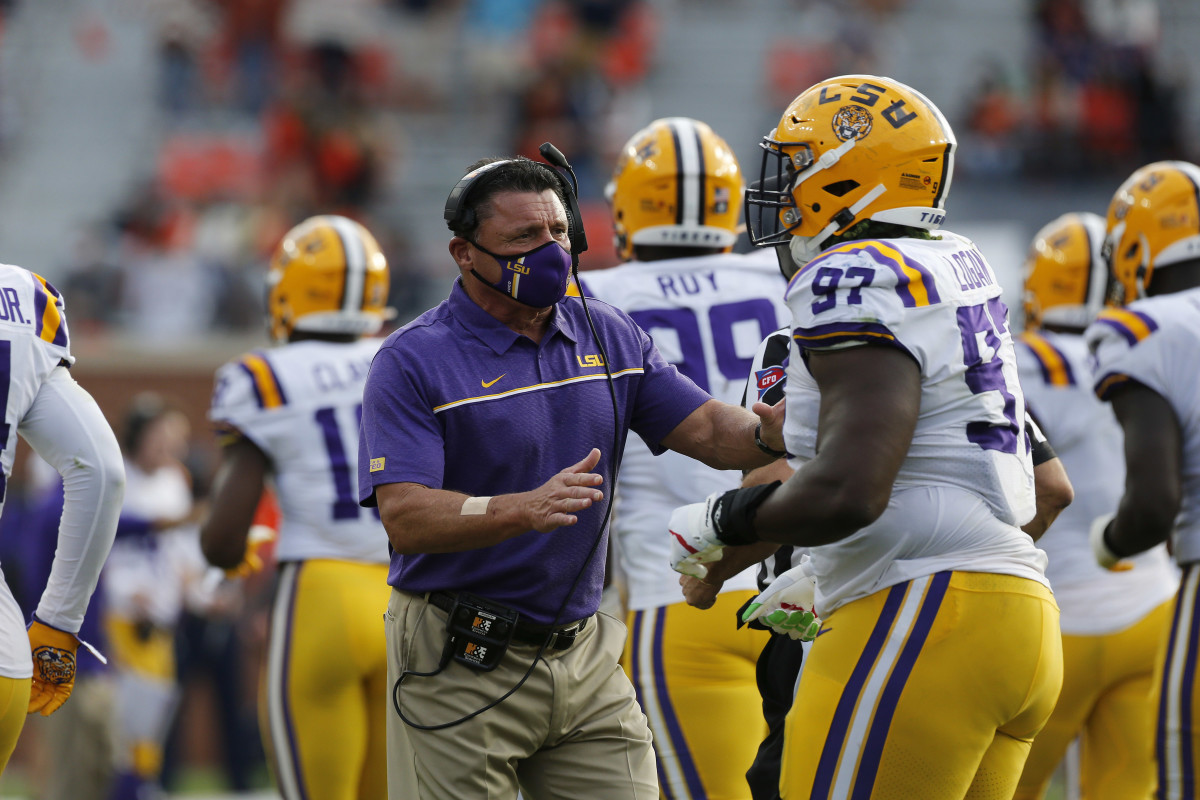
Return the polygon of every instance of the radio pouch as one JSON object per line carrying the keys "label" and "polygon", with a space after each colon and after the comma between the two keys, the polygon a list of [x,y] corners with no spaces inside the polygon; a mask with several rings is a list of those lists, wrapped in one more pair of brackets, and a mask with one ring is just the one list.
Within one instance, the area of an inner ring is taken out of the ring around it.
{"label": "radio pouch", "polygon": [[500,662],[510,643],[520,614],[516,611],[504,606],[467,593],[459,593],[447,620],[448,646],[451,650],[453,659],[471,668],[483,671],[493,670]]}

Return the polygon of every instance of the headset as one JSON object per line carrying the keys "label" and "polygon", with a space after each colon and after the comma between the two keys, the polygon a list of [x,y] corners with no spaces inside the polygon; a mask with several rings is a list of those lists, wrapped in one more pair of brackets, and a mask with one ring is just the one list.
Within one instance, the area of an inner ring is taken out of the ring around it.
{"label": "headset", "polygon": [[[561,151],[549,141],[540,146],[539,151],[554,167],[539,162],[528,160],[553,175],[560,188],[568,220],[568,238],[571,246],[572,264],[572,277],[578,280],[579,255],[587,250],[588,246],[578,201],[578,181],[573,169]],[[482,177],[495,168],[508,163],[513,163],[518,159],[505,159],[482,165],[461,178],[447,197],[444,210],[444,219],[451,228],[473,227],[477,223],[475,211],[466,205],[467,198]],[[568,180],[564,173],[570,176]]]}
{"label": "headset", "polygon": [[[558,627],[566,606],[599,546],[608,525],[614,502],[613,492],[623,452],[620,447],[621,417],[608,355],[593,323],[585,296],[580,291],[580,299],[594,342],[602,355],[614,416],[614,424],[608,502],[592,546],[562,600],[550,628]],[[575,172],[561,151],[550,142],[544,142],[538,150],[553,166],[530,160],[553,175],[561,188],[568,219],[568,238],[571,245],[572,277],[579,285],[578,273],[579,254],[587,250],[588,246],[578,202],[578,182]],[[451,645],[448,641],[436,668],[428,673],[404,669],[393,685],[391,695],[393,706],[397,714],[406,725],[418,730],[441,730],[459,725],[494,707],[515,693],[526,681],[542,656],[549,640],[539,648],[522,678],[502,695],[460,718],[447,722],[427,725],[414,722],[405,715],[400,706],[400,687],[406,677],[433,677],[443,671],[451,659]],[[466,206],[466,199],[481,176],[501,165],[513,162],[517,159],[506,159],[486,164],[470,172],[458,181],[447,198],[444,210],[444,219],[452,228],[471,227],[476,223],[474,211]],[[569,182],[563,173],[570,176]]]}

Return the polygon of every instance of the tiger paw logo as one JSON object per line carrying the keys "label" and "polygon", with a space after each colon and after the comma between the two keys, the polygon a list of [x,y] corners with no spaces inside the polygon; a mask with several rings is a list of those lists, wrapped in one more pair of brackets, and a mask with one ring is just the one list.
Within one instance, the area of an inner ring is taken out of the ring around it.
{"label": "tiger paw logo", "polygon": [[869,135],[873,127],[873,117],[867,109],[856,105],[848,105],[840,108],[833,118],[832,123],[833,132],[838,139],[843,142],[853,139],[861,139]]}
{"label": "tiger paw logo", "polygon": [[49,646],[40,646],[33,651],[33,658],[40,680],[46,683],[55,684],[65,684],[73,681],[75,673],[75,658],[69,651]]}

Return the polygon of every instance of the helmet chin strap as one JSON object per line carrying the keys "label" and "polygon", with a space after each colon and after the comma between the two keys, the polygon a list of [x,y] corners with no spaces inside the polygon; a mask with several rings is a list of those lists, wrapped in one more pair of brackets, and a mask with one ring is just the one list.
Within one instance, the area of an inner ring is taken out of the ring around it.
{"label": "helmet chin strap", "polygon": [[[812,237],[793,236],[788,246],[793,259],[801,268],[821,252],[821,244],[830,236],[852,224],[859,213],[886,191],[884,184],[878,184],[852,205],[835,215],[831,221],[820,231]],[[838,220],[843,219],[848,213],[850,217],[850,222],[843,224]]]}
{"label": "helmet chin strap", "polygon": [[798,174],[791,187],[792,191],[801,184],[819,172],[835,165],[840,159],[844,155],[856,145],[858,139],[848,139],[836,148],[824,152],[811,167]]}

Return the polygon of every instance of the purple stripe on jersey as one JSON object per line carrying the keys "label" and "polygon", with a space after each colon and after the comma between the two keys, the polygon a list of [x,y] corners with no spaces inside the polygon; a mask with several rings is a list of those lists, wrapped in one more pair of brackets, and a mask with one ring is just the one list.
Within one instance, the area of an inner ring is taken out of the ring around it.
{"label": "purple stripe on jersey", "polygon": [[822,800],[829,797],[833,780],[854,710],[866,681],[886,641],[887,636],[898,613],[909,584],[905,582],[891,587],[886,598],[878,620],[848,681],[841,694],[830,729],[830,733],[822,751],[815,776],[810,800]]}
{"label": "purple stripe on jersey", "polygon": [[259,356],[269,372],[270,377],[279,396],[280,403],[283,405],[288,405],[288,399],[283,386],[270,360],[264,352],[255,350],[255,354]]}
{"label": "purple stripe on jersey", "polygon": [[34,301],[35,305],[35,332],[39,339],[42,335],[44,327],[44,316],[48,299],[47,294],[43,291],[41,285],[35,281]]}
{"label": "purple stripe on jersey", "polygon": [[835,344],[851,341],[888,344],[895,347],[912,356],[911,352],[897,339],[890,329],[881,324],[864,322],[837,322],[818,325],[810,328],[798,327],[793,330],[793,337],[802,350],[820,349]]}
{"label": "purple stripe on jersey", "polygon": [[1193,700],[1195,691],[1198,648],[1200,644],[1200,592],[1196,592],[1190,600],[1192,618],[1187,640],[1187,653],[1182,678],[1180,705],[1180,741],[1183,797],[1196,797],[1196,768],[1193,745]]}
{"label": "purple stripe on jersey", "polygon": [[931,273],[921,265],[909,259],[901,252],[901,262],[885,254],[876,247],[868,244],[863,250],[872,256],[876,262],[886,266],[894,272],[898,278],[897,290],[905,307],[915,307],[917,302],[909,287],[911,279],[905,268],[912,270],[920,274],[922,282],[926,290],[929,303],[935,304],[940,302],[940,297],[936,289],[934,279]]}
{"label": "purple stripe on jersey", "polygon": [[[61,305],[59,305],[59,323],[52,344],[65,347],[68,339],[65,314],[63,314]],[[43,315],[45,308],[45,297],[41,292],[35,291],[35,298],[42,298],[41,306],[37,308],[37,332],[40,337],[43,327]],[[56,305],[61,304],[61,293],[49,282],[43,278],[38,283],[55,299]]]}
{"label": "purple stripe on jersey", "polygon": [[1176,601],[1167,646],[1167,650],[1161,677],[1156,730],[1155,752],[1157,765],[1158,777],[1156,797],[1160,800],[1166,800],[1166,738],[1167,711],[1169,688],[1169,677],[1171,673],[1175,656],[1175,646],[1182,611],[1185,601],[1184,592],[1188,584],[1189,573],[1198,567],[1194,564],[1184,566]]}
{"label": "purple stripe on jersey", "polygon": [[934,575],[921,606],[915,623],[907,639],[880,698],[867,737],[851,800],[868,800],[872,792],[892,719],[901,694],[919,656],[947,590],[951,575],[948,570]]}
{"label": "purple stripe on jersey", "polygon": [[687,785],[691,797],[696,798],[706,797],[704,788],[672,704],[663,666],[663,639],[667,607],[659,607],[655,612],[655,628],[652,652],[656,690],[663,719],[668,731],[671,747],[676,756]]}
{"label": "purple stripe on jersey", "polygon": [[285,640],[280,676],[281,708],[287,733],[295,781],[301,800],[308,800],[308,795],[305,785],[300,752],[296,736],[296,731],[291,712],[290,693],[290,672],[291,648],[295,623],[295,607],[299,584],[304,562],[295,562],[291,596],[287,598],[287,610]]}
{"label": "purple stripe on jersey", "polygon": [[265,408],[265,401],[259,388],[255,374],[244,362],[240,362],[239,366],[247,375],[250,379],[256,402],[259,409]]}
{"label": "purple stripe on jersey", "polygon": [[[1108,326],[1122,336],[1132,348],[1140,341],[1139,334],[1118,319],[1106,316],[1100,316],[1095,322]],[[1144,313],[1126,309],[1126,312],[1139,318],[1146,326],[1148,330],[1152,333],[1158,329],[1157,323],[1150,317]]]}

